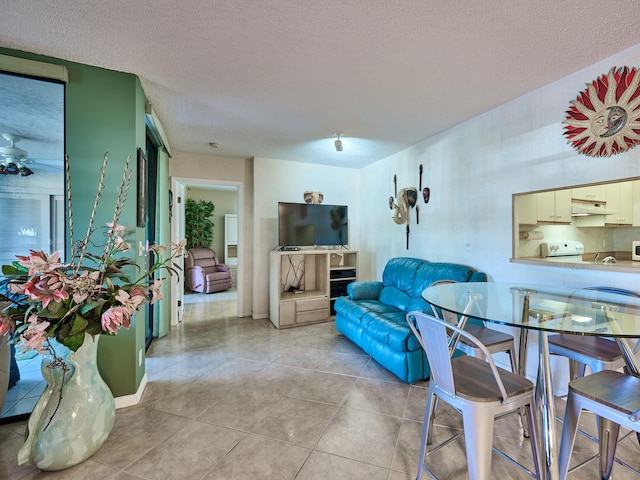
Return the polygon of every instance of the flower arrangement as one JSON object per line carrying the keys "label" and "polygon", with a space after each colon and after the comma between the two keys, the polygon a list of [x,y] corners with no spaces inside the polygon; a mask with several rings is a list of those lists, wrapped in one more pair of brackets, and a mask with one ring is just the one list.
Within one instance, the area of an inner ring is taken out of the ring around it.
{"label": "flower arrangement", "polygon": [[[134,260],[125,255],[131,248],[125,240],[125,228],[118,221],[127,197],[132,175],[127,158],[119,189],[112,222],[98,228],[92,227],[103,186],[108,159],[105,153],[98,188],[85,238],[76,245],[74,241],[70,183],[69,162],[66,158],[67,193],[71,247],[70,263],[61,263],[58,251],[50,254],[31,250],[29,256],[17,256],[18,260],[1,268],[3,276],[0,280],[0,303],[8,304],[0,314],[0,334],[14,333],[24,351],[32,350],[57,356],[49,339],[53,338],[75,352],[83,344],[85,335],[114,334],[121,328],[130,326],[132,317],[146,303],[152,304],[162,298],[160,291],[163,279],[154,277],[159,270],[166,270],[170,275],[177,274],[180,268],[175,259],[184,254],[185,240],[170,246],[152,246],[148,250],[154,261],[147,271],[140,271],[134,276],[127,272],[136,272],[137,267]],[[94,238],[102,232],[102,239]]]}

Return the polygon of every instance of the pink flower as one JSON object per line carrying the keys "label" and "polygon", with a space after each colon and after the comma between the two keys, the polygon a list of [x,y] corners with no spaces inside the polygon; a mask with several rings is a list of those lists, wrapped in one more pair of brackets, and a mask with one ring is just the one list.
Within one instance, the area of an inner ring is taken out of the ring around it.
{"label": "pink flower", "polygon": [[63,266],[59,261],[59,253],[56,251],[47,256],[43,251],[38,251],[30,250],[30,257],[20,256],[16,257],[20,259],[19,264],[29,268],[28,274],[33,275],[37,273],[43,273],[50,272]]}
{"label": "pink flower", "polygon": [[186,238],[185,238],[176,243],[171,242],[171,247],[173,251],[173,255],[176,256],[181,256],[186,254],[186,242],[187,242]]}
{"label": "pink flower", "polygon": [[108,332],[113,334],[122,326],[126,328],[130,327],[130,312],[124,307],[116,306],[110,308],[102,314],[101,319],[102,328]]}
{"label": "pink flower", "polygon": [[15,326],[11,320],[11,318],[7,314],[0,312],[0,335],[4,336],[11,332],[12,330]]}
{"label": "pink flower", "polygon": [[111,222],[107,222],[106,224],[109,228],[108,234],[110,235],[113,234],[117,236],[120,236],[124,234],[125,228],[123,225],[119,225],[119,224]]}
{"label": "pink flower", "polygon": [[46,275],[33,275],[22,287],[23,293],[29,296],[31,299],[41,301],[43,308],[47,308],[51,301],[60,302],[68,297],[68,292],[64,289],[64,285],[60,277],[56,274],[50,274]]}
{"label": "pink flower", "polygon": [[115,240],[115,251],[124,252],[128,252],[131,248],[130,244],[125,242],[121,237],[116,237]]}
{"label": "pink flower", "polygon": [[99,280],[100,272],[96,271],[93,272],[83,271],[80,276],[73,280],[69,280],[68,282],[73,292],[73,299],[76,304],[82,303],[86,298],[90,296],[99,289],[98,280]]}
{"label": "pink flower", "polygon": [[126,290],[120,289],[116,295],[116,300],[121,303],[123,307],[127,309],[130,314],[135,313],[142,304],[146,302],[146,297],[141,289],[133,289],[130,295]]}
{"label": "pink flower", "polygon": [[46,353],[46,349],[43,347],[47,339],[46,329],[49,327],[50,323],[47,321],[41,321],[36,315],[31,315],[28,320],[29,324],[27,328],[20,337],[20,340],[27,350],[35,350],[39,353]]}

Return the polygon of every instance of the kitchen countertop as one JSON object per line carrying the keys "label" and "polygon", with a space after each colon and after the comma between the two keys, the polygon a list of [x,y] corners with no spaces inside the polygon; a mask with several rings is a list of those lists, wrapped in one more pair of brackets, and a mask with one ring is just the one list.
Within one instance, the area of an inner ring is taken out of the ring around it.
{"label": "kitchen countertop", "polygon": [[[634,261],[623,258],[627,255],[620,255],[621,258],[616,257],[616,263],[609,263],[603,264],[602,259],[609,255],[600,254],[599,261],[595,262],[591,260],[573,261],[567,261],[551,260],[541,257],[534,257],[512,258],[509,262],[528,264],[578,269],[593,270],[616,271],[630,273],[640,273],[640,261]],[[583,258],[593,259],[596,254],[591,253],[583,255]]]}

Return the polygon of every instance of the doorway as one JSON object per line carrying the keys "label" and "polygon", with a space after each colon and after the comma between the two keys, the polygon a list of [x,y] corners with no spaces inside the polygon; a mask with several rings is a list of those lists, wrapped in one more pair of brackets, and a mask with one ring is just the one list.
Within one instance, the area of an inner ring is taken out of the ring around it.
{"label": "doorway", "polygon": [[[213,218],[214,224],[214,238],[212,247],[217,253],[221,262],[226,263],[224,242],[225,236],[225,214],[237,215],[237,256],[232,260],[233,276],[234,280],[232,291],[236,290],[236,316],[243,317],[243,269],[244,261],[242,253],[243,235],[243,187],[242,182],[238,182],[177,177],[172,177],[171,182],[171,187],[173,199],[172,207],[173,211],[171,222],[172,240],[176,242],[185,237],[184,206],[187,198],[211,198],[216,207]],[[181,275],[180,281],[175,284],[175,290],[172,290],[172,307],[171,324],[175,325],[182,321],[186,299],[184,283],[184,279]],[[211,301],[216,294],[198,294],[211,296],[206,300]],[[229,291],[223,296],[228,299]]]}

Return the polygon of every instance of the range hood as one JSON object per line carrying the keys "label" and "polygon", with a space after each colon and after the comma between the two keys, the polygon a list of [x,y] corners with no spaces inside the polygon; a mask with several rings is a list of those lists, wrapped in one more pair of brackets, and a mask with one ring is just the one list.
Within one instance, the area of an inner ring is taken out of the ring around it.
{"label": "range hood", "polygon": [[586,216],[597,215],[606,215],[617,214],[617,211],[613,210],[607,208],[601,204],[576,203],[572,203],[571,208],[571,215],[574,217]]}

